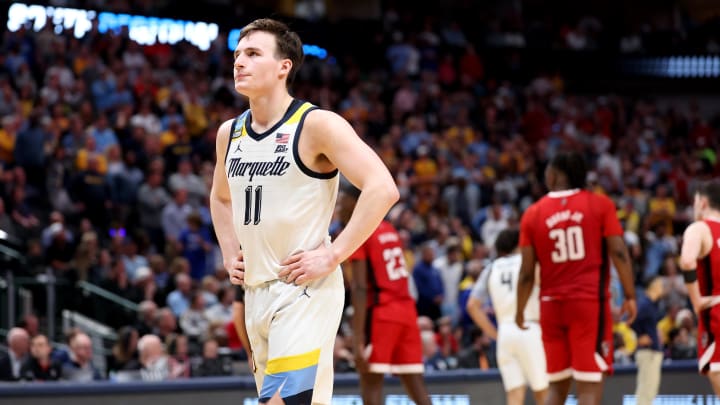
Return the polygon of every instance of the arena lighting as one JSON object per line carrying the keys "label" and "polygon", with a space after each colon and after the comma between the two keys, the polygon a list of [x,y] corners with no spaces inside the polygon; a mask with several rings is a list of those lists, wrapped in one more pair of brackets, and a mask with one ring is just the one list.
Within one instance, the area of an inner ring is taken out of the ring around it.
{"label": "arena lighting", "polygon": [[[328,54],[327,50],[319,46],[310,44],[303,44],[303,51],[306,56],[313,56],[318,58],[323,59],[327,58]],[[227,46],[230,51],[234,51],[239,41],[241,29],[233,29],[228,33],[227,40]]]}
{"label": "arena lighting", "polygon": [[64,30],[72,29],[75,37],[79,39],[85,36],[96,20],[98,24],[98,30],[102,33],[109,31],[118,32],[127,27],[131,39],[143,45],[152,45],[156,43],[174,44],[184,39],[204,51],[209,49],[211,43],[217,38],[219,31],[218,25],[214,23],[199,22],[105,12],[98,12],[91,10],[13,3],[8,10],[7,29],[13,33],[32,21],[32,29],[37,32],[41,30],[49,23],[53,25],[55,34],[60,34]]}
{"label": "arena lighting", "polygon": [[658,77],[679,78],[716,78],[720,77],[720,56],[714,55],[695,55],[693,56],[646,57],[644,58],[636,58],[623,63],[625,71],[634,75]]}

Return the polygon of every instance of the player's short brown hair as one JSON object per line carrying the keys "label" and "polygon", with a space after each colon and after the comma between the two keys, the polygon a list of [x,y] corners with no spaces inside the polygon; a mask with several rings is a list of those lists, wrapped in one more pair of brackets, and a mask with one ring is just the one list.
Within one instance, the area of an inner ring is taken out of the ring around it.
{"label": "player's short brown hair", "polygon": [[714,179],[702,182],[698,185],[695,192],[700,195],[707,198],[709,204],[712,209],[720,210],[720,180]]}
{"label": "player's short brown hair", "polygon": [[276,39],[276,52],[275,57],[283,59],[288,59],[292,62],[292,66],[287,78],[287,86],[289,87],[292,83],[296,74],[304,60],[303,44],[298,34],[290,29],[286,24],[280,21],[268,18],[264,18],[254,20],[243,28],[240,35],[239,40],[254,32],[260,31],[272,34]]}

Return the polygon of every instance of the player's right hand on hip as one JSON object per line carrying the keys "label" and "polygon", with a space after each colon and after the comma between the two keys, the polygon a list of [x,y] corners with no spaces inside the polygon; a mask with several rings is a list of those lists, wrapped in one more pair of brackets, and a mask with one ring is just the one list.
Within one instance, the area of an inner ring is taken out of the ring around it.
{"label": "player's right hand on hip", "polygon": [[240,251],[236,257],[228,258],[224,260],[224,266],[228,273],[230,281],[233,285],[244,285],[244,277],[245,269],[242,250]]}
{"label": "player's right hand on hip", "polygon": [[524,313],[522,312],[518,312],[517,314],[516,312],[515,322],[518,327],[518,328],[523,329],[523,330],[528,329],[526,325],[525,327],[524,317]]}

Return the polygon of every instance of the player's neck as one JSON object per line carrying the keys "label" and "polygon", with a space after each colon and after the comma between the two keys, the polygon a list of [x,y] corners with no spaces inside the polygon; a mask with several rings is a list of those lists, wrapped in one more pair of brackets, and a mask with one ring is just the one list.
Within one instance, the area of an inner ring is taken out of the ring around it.
{"label": "player's neck", "polygon": [[253,97],[249,102],[252,113],[252,122],[253,126],[261,127],[256,129],[266,129],[271,127],[283,117],[293,100],[285,88],[278,88],[277,90],[262,96]]}

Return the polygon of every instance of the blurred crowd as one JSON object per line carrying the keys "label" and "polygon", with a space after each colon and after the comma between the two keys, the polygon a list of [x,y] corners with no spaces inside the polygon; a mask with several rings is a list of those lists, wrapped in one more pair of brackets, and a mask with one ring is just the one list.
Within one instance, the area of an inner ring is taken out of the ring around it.
{"label": "blurred crowd", "polygon": [[[6,355],[0,357],[0,375],[6,360],[10,366],[9,379],[118,379],[118,371],[138,371],[144,380],[233,373],[233,368],[217,352],[224,350],[242,351],[233,326],[231,309],[235,291],[226,278],[209,215],[208,198],[215,158],[215,137],[219,124],[241,113],[248,105],[233,89],[231,53],[220,39],[205,53],[188,44],[139,46],[122,33],[102,35],[94,29],[81,39],[48,28],[38,33],[23,29],[16,32],[2,31],[0,62],[0,229],[23,240],[27,262],[17,275],[38,279],[49,272],[58,278],[58,308],[75,310],[117,330],[118,341],[108,352],[102,368],[92,363],[92,342],[83,330],[65,330],[63,339],[41,335],[45,294],[34,294],[34,307],[41,319],[30,314],[8,334]],[[587,186],[615,200],[640,288],[659,275],[664,280],[657,328],[666,359],[695,359],[696,320],[691,311],[677,263],[681,232],[691,219],[693,183],[719,174],[720,116],[706,116],[698,103],[664,104],[653,98],[632,98],[614,94],[576,94],[566,90],[562,74],[539,74],[528,81],[513,81],[489,74],[481,50],[468,40],[463,25],[453,21],[408,25],[402,14],[388,13],[377,33],[375,57],[361,63],[349,53],[322,59],[308,57],[294,85],[293,95],[342,114],[391,169],[401,192],[401,200],[388,216],[403,238],[417,304],[427,370],[495,367],[493,342],[474,327],[464,308],[471,286],[494,255],[494,239],[503,228],[516,226],[524,209],[544,193],[543,170],[550,157],[560,148],[580,150],[592,165]],[[630,363],[641,338],[616,315],[616,360]],[[349,305],[335,344],[337,371],[353,370]],[[82,280],[139,305],[134,313],[76,289]],[[614,280],[614,307],[619,309],[622,297]],[[330,232],[338,233],[340,224],[334,221]],[[49,343],[60,340],[61,345],[52,350]]]}

